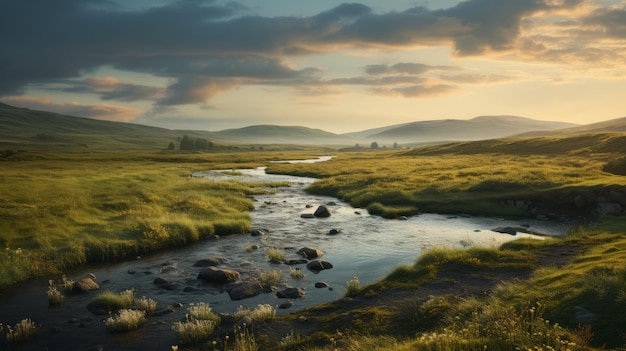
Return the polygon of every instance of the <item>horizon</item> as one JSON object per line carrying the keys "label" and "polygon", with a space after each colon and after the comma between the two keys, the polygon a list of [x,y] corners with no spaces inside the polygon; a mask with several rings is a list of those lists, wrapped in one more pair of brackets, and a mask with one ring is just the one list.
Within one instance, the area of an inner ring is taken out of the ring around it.
{"label": "horizon", "polygon": [[592,0],[479,0],[457,1],[398,0],[381,3],[368,0],[343,5],[328,0],[299,4],[284,0],[260,4],[250,0],[228,1],[141,0],[133,2],[61,0],[53,3],[26,0],[0,4],[0,36],[8,49],[0,52],[0,102],[15,106],[81,117],[141,124],[170,129],[216,131],[259,125],[300,126],[341,134],[406,123],[447,119],[468,120],[478,116],[511,115],[537,120],[589,124],[624,117],[623,86],[626,75],[626,34],[621,25],[626,17],[626,7],[622,1]]}

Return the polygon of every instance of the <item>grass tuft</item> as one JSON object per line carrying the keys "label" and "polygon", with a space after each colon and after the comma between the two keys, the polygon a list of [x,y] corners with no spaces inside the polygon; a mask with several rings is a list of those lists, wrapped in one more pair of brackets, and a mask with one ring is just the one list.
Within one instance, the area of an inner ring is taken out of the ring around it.
{"label": "grass tuft", "polygon": [[133,330],[137,329],[146,322],[146,312],[138,310],[128,309],[121,309],[117,314],[106,319],[105,322],[106,329],[111,332],[124,332]]}

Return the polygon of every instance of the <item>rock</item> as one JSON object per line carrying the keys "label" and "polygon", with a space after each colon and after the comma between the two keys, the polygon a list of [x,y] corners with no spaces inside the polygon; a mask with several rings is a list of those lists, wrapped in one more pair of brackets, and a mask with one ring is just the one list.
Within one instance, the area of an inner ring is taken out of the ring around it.
{"label": "rock", "polygon": [[150,315],[154,317],[158,316],[161,316],[176,312],[176,309],[172,306],[167,306],[163,308],[155,311]]}
{"label": "rock", "polygon": [[336,235],[340,233],[340,230],[336,229],[332,229],[326,234],[329,235]]}
{"label": "rock", "polygon": [[305,264],[309,263],[309,260],[305,259],[293,259],[286,261],[286,264],[289,265]]}
{"label": "rock", "polygon": [[152,282],[160,288],[166,290],[172,291],[177,289],[177,285],[163,278],[159,277],[158,278],[154,278],[156,279]]}
{"label": "rock", "polygon": [[266,235],[271,232],[267,229],[255,229],[251,231],[251,236],[255,237],[266,236]]}
{"label": "rock", "polygon": [[263,292],[263,287],[257,282],[242,282],[235,284],[231,285],[226,288],[231,300],[235,301],[256,296]]}
{"label": "rock", "polygon": [[288,301],[284,303],[280,305],[279,304],[279,309],[288,309],[292,307],[294,303],[292,302],[294,301]]}
{"label": "rock", "polygon": [[322,251],[316,248],[306,247],[302,247],[304,248],[299,249],[296,253],[304,257],[304,258],[311,259],[315,258],[320,257],[324,254],[323,253]]}
{"label": "rock", "polygon": [[158,285],[166,284],[169,282],[165,279],[160,277],[154,279],[153,284]]}
{"label": "rock", "polygon": [[320,205],[316,210],[314,213],[314,217],[329,217],[331,216],[331,212],[330,211],[326,205]]}
{"label": "rock", "polygon": [[331,286],[328,283],[324,282],[316,282],[314,286],[319,289],[320,288],[327,288]]}
{"label": "rock", "polygon": [[317,273],[320,271],[333,268],[332,264],[328,262],[319,260],[315,260],[310,262],[307,264],[307,269],[315,273]]}
{"label": "rock", "polygon": [[516,235],[517,233],[517,229],[512,227],[498,227],[494,229],[492,229],[492,231],[505,234]]}
{"label": "rock", "polygon": [[300,217],[303,218],[307,219],[314,218],[315,218],[315,215],[313,214],[301,214]]}
{"label": "rock", "polygon": [[86,277],[74,282],[72,286],[72,292],[79,293],[85,293],[93,290],[97,290],[100,288],[99,286],[92,277]]}
{"label": "rock", "polygon": [[333,201],[328,202],[326,205],[329,206],[337,206],[337,203]]}
{"label": "rock", "polygon": [[200,271],[197,278],[206,282],[217,284],[224,284],[233,282],[239,279],[240,275],[237,271],[225,269],[218,269],[214,267],[209,267]]}
{"label": "rock", "polygon": [[405,221],[409,219],[408,218],[407,216],[401,216],[397,219]]}
{"label": "rock", "polygon": [[209,257],[209,258],[196,261],[193,265],[195,267],[204,267],[217,266],[227,261],[227,259],[223,257]]}
{"label": "rock", "polygon": [[310,204],[306,204],[305,207],[306,208],[311,208],[314,206]]}
{"label": "rock", "polygon": [[276,295],[279,298],[289,298],[293,299],[302,297],[305,295],[305,291],[303,289],[299,288],[287,288],[285,289],[277,292]]}

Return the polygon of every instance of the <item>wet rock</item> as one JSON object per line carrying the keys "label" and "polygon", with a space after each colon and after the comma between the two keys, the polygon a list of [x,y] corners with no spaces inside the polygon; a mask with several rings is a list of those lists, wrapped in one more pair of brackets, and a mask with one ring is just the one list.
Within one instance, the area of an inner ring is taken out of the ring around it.
{"label": "wet rock", "polygon": [[314,286],[319,289],[322,288],[328,288],[331,286],[328,283],[324,282],[316,282]]}
{"label": "wet rock", "polygon": [[333,201],[328,202],[326,205],[329,206],[337,206],[337,203]]}
{"label": "wet rock", "polygon": [[304,258],[311,259],[320,257],[324,254],[323,253],[322,251],[316,248],[308,247],[304,247],[300,249],[296,252],[296,253],[304,257]]}
{"label": "wet rock", "polygon": [[408,220],[408,217],[406,216],[401,216],[397,219],[404,221]]}
{"label": "wet rock", "polygon": [[165,315],[173,313],[177,312],[176,311],[176,309],[172,306],[167,306],[163,308],[155,311],[151,315],[156,317]]}
{"label": "wet rock", "polygon": [[288,309],[292,307],[294,305],[293,301],[288,301],[284,303],[279,305],[279,309]]}
{"label": "wet rock", "polygon": [[231,300],[235,301],[256,296],[263,292],[263,287],[257,282],[243,282],[228,286],[226,289],[229,295]]}
{"label": "wet rock", "polygon": [[316,210],[314,213],[314,217],[322,217],[322,218],[331,216],[331,212],[330,211],[326,205],[320,205]]}
{"label": "wet rock", "polygon": [[167,266],[160,269],[161,274],[162,273],[172,273],[177,271],[177,268],[173,266]]}
{"label": "wet rock", "polygon": [[332,229],[326,234],[329,235],[336,235],[340,233],[341,231],[337,229]]}
{"label": "wet rock", "polygon": [[[154,284],[158,287],[165,290],[172,291],[177,289],[176,283],[170,282],[162,278],[157,278],[156,280],[155,278]],[[159,281],[158,283],[156,282]]]}
{"label": "wet rock", "polygon": [[311,208],[314,206],[310,204],[306,204],[305,207],[306,208]]}
{"label": "wet rock", "polygon": [[200,271],[200,272],[197,278],[206,282],[217,284],[224,284],[233,282],[239,279],[240,275],[237,271],[226,269],[218,269],[214,267],[209,267]]}
{"label": "wet rock", "polygon": [[307,269],[315,273],[319,273],[320,271],[333,268],[332,264],[328,262],[319,260],[315,260],[310,262],[307,264]]}
{"label": "wet rock", "polygon": [[127,272],[127,274],[132,275],[136,274],[136,271],[133,269],[129,269]]}
{"label": "wet rock", "polygon": [[72,292],[77,293],[85,293],[93,290],[97,290],[101,287],[96,283],[94,278],[90,277],[86,277],[74,282],[72,286]]}
{"label": "wet rock", "polygon": [[307,219],[314,218],[315,218],[315,215],[313,214],[301,214],[300,217],[303,218]]}
{"label": "wet rock", "polygon": [[492,231],[505,234],[516,235],[518,230],[516,229],[518,228],[508,227],[498,227],[493,229],[492,230]]}
{"label": "wet rock", "polygon": [[285,262],[288,266],[289,265],[305,264],[309,263],[309,261],[308,259],[292,259]]}
{"label": "wet rock", "polygon": [[206,267],[217,266],[223,263],[227,262],[227,259],[223,257],[209,257],[209,258],[196,261],[193,265],[195,267]]}
{"label": "wet rock", "polygon": [[276,295],[279,298],[287,298],[294,299],[299,298],[305,296],[305,292],[303,289],[299,288],[287,288],[285,289],[277,292]]}
{"label": "wet rock", "polygon": [[270,232],[270,230],[266,229],[255,229],[251,231],[251,236],[256,237],[265,236],[269,234]]}

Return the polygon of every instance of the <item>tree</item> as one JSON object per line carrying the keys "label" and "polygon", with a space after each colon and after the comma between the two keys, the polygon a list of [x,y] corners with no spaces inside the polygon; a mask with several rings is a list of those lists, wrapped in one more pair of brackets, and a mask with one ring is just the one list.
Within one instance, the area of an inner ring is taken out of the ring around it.
{"label": "tree", "polygon": [[378,143],[375,140],[373,143],[372,141],[370,148],[373,149],[378,149],[379,147]]}
{"label": "tree", "polygon": [[168,150],[175,150],[175,146],[173,142],[170,142],[168,146]]}
{"label": "tree", "polygon": [[393,147],[393,149],[397,149],[399,147],[397,143],[398,142],[394,142]]}
{"label": "tree", "polygon": [[190,137],[188,135],[184,135],[180,143],[180,150],[193,150],[194,148],[194,140]]}

